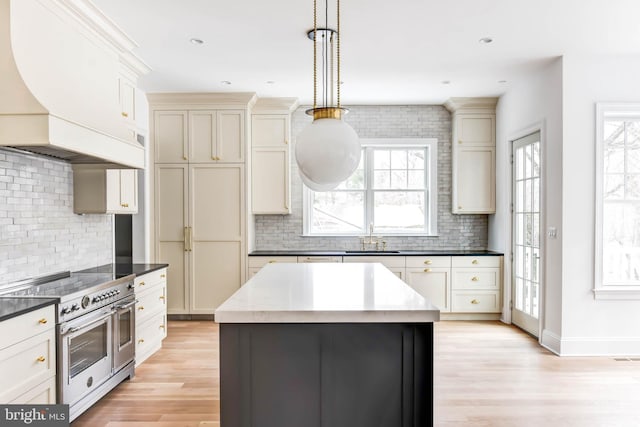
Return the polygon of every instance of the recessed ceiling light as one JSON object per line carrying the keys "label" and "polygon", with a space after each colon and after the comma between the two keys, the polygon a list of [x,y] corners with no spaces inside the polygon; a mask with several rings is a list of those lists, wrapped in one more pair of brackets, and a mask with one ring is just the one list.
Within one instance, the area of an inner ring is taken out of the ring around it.
{"label": "recessed ceiling light", "polygon": [[266,81],[266,84],[272,85],[276,83],[275,81],[269,80],[270,81]]}
{"label": "recessed ceiling light", "polygon": [[204,44],[204,41],[201,39],[195,38],[191,38],[190,41],[191,43],[196,45],[200,45]]}
{"label": "recessed ceiling light", "polygon": [[507,80],[499,80],[498,83],[503,84],[507,83]]}
{"label": "recessed ceiling light", "polygon": [[493,42],[493,39],[490,37],[484,37],[480,39],[479,38],[479,43],[484,44],[489,44]]}
{"label": "recessed ceiling light", "polygon": [[224,80],[220,82],[221,84],[226,85],[231,85],[231,82],[229,81]]}
{"label": "recessed ceiling light", "polygon": [[443,80],[441,83],[444,85],[448,85],[452,82],[448,80],[447,80]]}

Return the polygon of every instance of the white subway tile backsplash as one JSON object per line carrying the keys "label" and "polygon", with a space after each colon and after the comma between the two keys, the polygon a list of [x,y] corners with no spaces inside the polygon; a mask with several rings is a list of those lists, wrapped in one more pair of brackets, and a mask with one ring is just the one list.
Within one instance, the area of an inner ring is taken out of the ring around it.
{"label": "white subway tile backsplash", "polygon": [[0,285],[30,277],[67,270],[77,270],[112,262],[112,238],[113,220],[111,215],[77,215],[73,213],[73,177],[71,165],[57,160],[0,150]]}
{"label": "white subway tile backsplash", "polygon": [[[345,117],[345,121],[351,125],[361,138],[425,138],[434,137],[438,139],[438,237],[386,237],[387,247],[391,249],[419,250],[424,249],[464,249],[477,250],[486,248],[488,220],[486,215],[452,215],[451,210],[451,115],[443,106],[353,106]],[[339,250],[358,249],[358,239],[354,237],[302,237],[302,183],[299,177],[293,153],[291,159],[291,191],[292,213],[288,215],[256,215],[256,250],[290,249],[294,250],[333,249]],[[312,119],[303,112],[310,107],[300,107],[294,113],[292,119],[292,139],[294,144],[297,135]]]}

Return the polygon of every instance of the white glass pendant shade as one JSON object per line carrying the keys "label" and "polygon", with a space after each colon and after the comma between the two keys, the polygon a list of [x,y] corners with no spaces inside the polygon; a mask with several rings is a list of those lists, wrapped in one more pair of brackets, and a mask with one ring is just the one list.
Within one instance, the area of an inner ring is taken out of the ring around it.
{"label": "white glass pendant shade", "polygon": [[299,175],[304,185],[314,191],[318,192],[329,191],[337,187],[340,183],[340,182],[325,184],[318,184],[312,181],[307,177],[299,170]]}
{"label": "white glass pendant shade", "polygon": [[361,148],[357,134],[349,125],[340,119],[330,118],[316,119],[298,135],[295,148],[295,156],[301,175],[307,178],[309,182],[304,184],[313,189],[312,185],[316,184],[318,188],[334,185],[321,191],[325,191],[334,187],[351,176],[358,166],[361,155]]}

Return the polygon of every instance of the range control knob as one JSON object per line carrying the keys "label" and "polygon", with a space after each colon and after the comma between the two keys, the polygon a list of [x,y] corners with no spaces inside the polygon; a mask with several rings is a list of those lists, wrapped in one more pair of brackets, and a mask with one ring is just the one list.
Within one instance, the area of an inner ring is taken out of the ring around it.
{"label": "range control knob", "polygon": [[75,311],[80,310],[80,306],[79,308],[78,304],[73,304],[71,308],[71,311]]}
{"label": "range control knob", "polygon": [[100,300],[99,296],[95,296],[92,301],[94,303],[96,303],[100,301]]}
{"label": "range control knob", "polygon": [[71,309],[68,307],[64,307],[61,311],[62,315],[67,314],[71,312]]}

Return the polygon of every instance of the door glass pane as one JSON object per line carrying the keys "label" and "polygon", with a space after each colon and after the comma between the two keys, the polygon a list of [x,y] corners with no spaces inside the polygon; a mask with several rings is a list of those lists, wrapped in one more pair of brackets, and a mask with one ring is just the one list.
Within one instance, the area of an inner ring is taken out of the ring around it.
{"label": "door glass pane", "polygon": [[516,171],[515,175],[517,180],[520,180],[524,178],[524,173],[523,169],[524,165],[524,149],[520,148],[519,147],[516,151],[515,167]]}
{"label": "door glass pane", "polygon": [[69,340],[69,367],[70,377],[72,378],[104,358],[108,356],[107,341],[107,323],[106,321],[70,339]]}
{"label": "door glass pane", "polygon": [[523,300],[523,279],[519,278],[516,278],[515,281],[516,285],[515,288],[516,292],[515,299],[515,308],[521,311],[524,309]]}
{"label": "door glass pane", "polygon": [[525,164],[524,163],[525,172],[525,178],[530,178],[532,175],[532,150],[531,145],[527,145],[525,149],[525,160],[524,158]]}
{"label": "door glass pane", "polygon": [[131,332],[132,328],[131,317],[131,311],[127,311],[119,314],[119,343],[120,347],[124,346],[132,341]]}
{"label": "door glass pane", "polygon": [[528,280],[524,280],[523,292],[524,302],[524,306],[522,311],[526,313],[530,313],[531,309],[530,288],[531,282]]}

